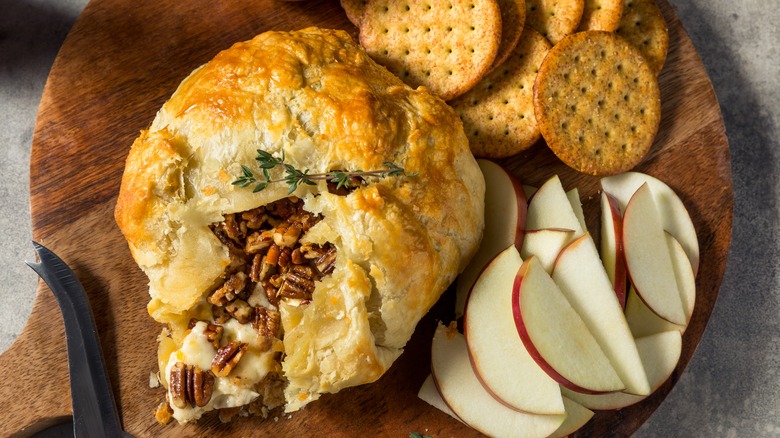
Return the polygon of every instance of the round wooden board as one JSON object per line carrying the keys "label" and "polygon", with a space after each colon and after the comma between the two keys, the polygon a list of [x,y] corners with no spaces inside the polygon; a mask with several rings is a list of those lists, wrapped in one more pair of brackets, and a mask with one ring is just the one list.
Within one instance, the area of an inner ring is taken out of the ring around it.
{"label": "round wooden board", "polygon": [[[437,318],[445,317],[453,297],[448,293],[420,324],[405,353],[379,382],[330,395],[290,416],[278,414],[270,419],[245,418],[223,425],[213,416],[193,425],[157,425],[151,411],[162,400],[163,390],[149,388],[149,375],[156,370],[156,338],[160,327],[146,315],[147,279],[134,263],[112,216],[125,158],[132,142],[187,74],[233,43],[266,31],[316,26],[346,29],[355,34],[336,0],[289,2],[274,0],[232,1],[158,1],[93,0],[86,8],[66,40],[54,64],[40,105],[31,154],[31,207],[34,238],[58,252],[78,273],[90,297],[124,427],[135,436],[245,436],[269,433],[275,436],[407,436],[414,431],[436,436],[470,436],[476,433],[418,399],[415,394],[429,371],[429,344]],[[671,379],[660,390],[640,404],[616,412],[600,412],[577,436],[627,436],[637,429],[661,403],[694,354],[718,295],[730,244],[733,201],[729,149],[717,99],[694,47],[667,0],[658,0],[671,31],[668,61],[660,77],[664,117],[652,151],[638,169],[662,179],[678,192],[691,213],[699,238],[701,250],[696,309],[685,336],[681,361]],[[63,325],[57,304],[45,286],[40,286],[29,322],[15,344],[0,359],[0,367],[10,376],[0,388],[1,436],[6,436],[40,420],[70,415],[69,387]],[[598,240],[599,220],[598,179],[568,170],[541,144],[524,153],[501,162],[528,184],[537,185],[553,174],[559,174],[566,188],[579,187],[590,229]]]}

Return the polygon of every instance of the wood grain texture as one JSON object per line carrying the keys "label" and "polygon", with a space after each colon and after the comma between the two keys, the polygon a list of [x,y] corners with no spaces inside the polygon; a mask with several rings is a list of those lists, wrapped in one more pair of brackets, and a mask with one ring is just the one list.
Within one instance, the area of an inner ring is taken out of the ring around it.
{"label": "wood grain texture", "polygon": [[[124,427],[135,436],[243,436],[271,433],[275,436],[407,436],[412,430],[435,436],[475,436],[474,432],[418,399],[415,394],[429,371],[429,345],[437,318],[447,318],[453,297],[449,292],[423,320],[402,356],[380,381],[325,397],[293,415],[264,420],[243,418],[223,426],[214,416],[194,425],[157,425],[151,411],[163,397],[163,390],[148,388],[149,375],[156,370],[156,338],[159,328],[146,314],[147,280],[133,261],[112,216],[125,159],[134,137],[151,122],[157,110],[189,72],[235,42],[248,39],[263,31],[300,28],[312,25],[346,29],[355,34],[336,0],[293,2],[258,0],[249,2],[93,0],[86,8],[66,40],[54,64],[44,92],[36,124],[31,155],[31,207],[34,238],[63,256],[81,279],[90,298]],[[730,242],[733,203],[729,151],[722,118],[712,87],[691,41],[666,0],[658,0],[670,29],[670,53],[660,78],[663,112],[660,130],[649,156],[637,169],[660,178],[677,191],[690,212],[700,240],[701,264],[697,281],[697,303],[677,370],[661,390],[640,404],[616,412],[600,412],[577,436],[628,436],[650,416],[682,374],[695,351],[715,303],[726,264]],[[29,322],[15,344],[0,359],[0,369],[19,377],[6,380],[0,389],[0,436],[7,436],[35,422],[71,414],[63,323],[57,304],[46,286],[40,285]],[[567,188],[579,187],[591,232],[598,238],[599,216],[598,179],[569,170],[542,144],[502,162],[527,184],[537,185],[556,172]]]}

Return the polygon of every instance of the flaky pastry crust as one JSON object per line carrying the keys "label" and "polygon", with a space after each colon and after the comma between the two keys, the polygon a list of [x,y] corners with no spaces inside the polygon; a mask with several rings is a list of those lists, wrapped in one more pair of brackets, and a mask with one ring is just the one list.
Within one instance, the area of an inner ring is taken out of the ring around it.
{"label": "flaky pastry crust", "polygon": [[[334,272],[317,283],[311,302],[303,307],[280,305],[284,336],[283,372],[288,382],[285,392],[287,411],[294,411],[322,394],[377,380],[401,353],[416,324],[475,253],[483,228],[484,180],[470,151],[459,119],[452,109],[424,88],[413,90],[369,58],[344,32],[311,28],[293,32],[268,32],[223,51],[184,80],[150,125],[134,142],[128,156],[115,213],[116,220],[127,240],[133,257],[149,278],[149,314],[158,321],[180,328],[224,277],[230,253],[208,226],[223,220],[225,214],[245,211],[287,197],[288,186],[277,182],[259,193],[231,184],[241,172],[241,165],[253,166],[257,148],[281,156],[294,167],[315,172],[383,169],[385,161],[396,163],[412,176],[372,179],[345,197],[329,193],[325,183],[299,187],[294,194],[303,200],[305,209],[324,218],[305,235],[307,242],[335,244],[338,255]],[[272,170],[272,177],[282,176],[279,168]]]}

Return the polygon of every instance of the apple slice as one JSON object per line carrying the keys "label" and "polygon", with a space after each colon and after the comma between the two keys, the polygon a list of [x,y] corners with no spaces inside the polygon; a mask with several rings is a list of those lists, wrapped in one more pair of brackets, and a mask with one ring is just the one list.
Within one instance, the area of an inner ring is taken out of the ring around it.
{"label": "apple slice", "polygon": [[515,279],[512,306],[516,322],[517,330],[527,350],[545,372],[562,385],[576,391],[591,393],[600,393],[624,390],[625,387],[597,342],[582,320],[535,257],[531,257],[522,264]]}
{"label": "apple slice", "polygon": [[558,384],[541,369],[527,351],[522,341],[518,336],[512,309],[512,299],[515,276],[522,264],[522,260],[515,246],[509,246],[489,263],[477,280],[468,297],[464,318],[464,332],[473,368],[486,390],[511,409],[538,414],[565,414]]}
{"label": "apple slice", "polygon": [[659,213],[649,185],[644,183],[633,195],[626,208],[623,221],[623,241],[627,268],[630,280],[638,295],[652,311],[662,318],[674,324],[685,325],[686,319],[670,253],[666,240]]}
{"label": "apple slice", "polygon": [[692,316],[696,299],[696,285],[695,274],[692,268],[688,262],[687,254],[682,245],[671,233],[666,232],[665,236],[671,259],[677,285],[679,290],[685,316],[685,326],[687,326]]}
{"label": "apple slice", "polygon": [[650,388],[635,343],[621,307],[597,252],[595,245],[589,233],[585,234],[571,243],[560,253],[553,269],[552,278],[575,310],[580,316],[601,347],[620,378],[626,386],[626,392],[642,395],[649,394]]}
{"label": "apple slice", "polygon": [[563,423],[565,415],[541,415],[524,413],[510,409],[498,401],[486,391],[474,372],[470,363],[467,345],[464,337],[453,326],[447,327],[439,324],[432,341],[431,362],[432,374],[443,400],[456,415],[465,423],[482,433],[490,436],[505,437],[521,436],[526,437],[545,437],[551,434]]}
{"label": "apple slice", "polygon": [[[673,330],[636,339],[636,343],[646,371],[653,392],[657,390],[671,375],[676,367],[680,357],[682,345],[682,339],[679,331]],[[621,409],[644,400],[648,396],[640,396],[623,393],[616,393],[597,395],[581,394],[562,388],[562,392],[568,397],[590,409],[605,410]]]}
{"label": "apple slice", "polygon": [[561,229],[557,228],[550,228],[538,230],[527,230],[525,236],[520,254],[523,259],[527,259],[533,256],[537,257],[545,270],[550,273],[555,260],[562,249],[567,243],[571,241],[574,235],[574,230]]}
{"label": "apple slice", "polygon": [[696,232],[687,209],[676,193],[666,184],[654,177],[638,172],[628,172],[600,179],[603,191],[611,194],[619,201],[620,207],[624,210],[632,196],[640,186],[646,183],[650,186],[655,201],[661,216],[663,229],[669,232],[680,242],[689,258],[695,275],[697,273],[699,264],[699,247]]}
{"label": "apple slice", "polygon": [[497,254],[513,243],[518,249],[522,248],[526,219],[527,204],[524,190],[518,179],[494,162],[488,160],[478,159],[478,164],[484,175],[486,184],[485,201],[485,227],[482,241],[475,255],[459,277],[456,286],[456,317],[462,316],[467,295],[485,265]]}
{"label": "apple slice", "polygon": [[584,231],[579,220],[573,210],[572,206],[566,193],[563,189],[560,179],[555,175],[546,181],[537,191],[531,199],[527,212],[526,229],[531,230],[535,230],[549,228],[555,228],[570,229],[575,231],[573,238],[580,236]]}
{"label": "apple slice", "polygon": [[637,295],[633,286],[629,293],[627,305],[625,311],[627,321],[633,334],[636,338],[676,329],[683,333],[687,327],[693,312],[696,296],[696,288],[694,275],[683,248],[671,234],[665,233],[667,244],[669,248],[673,267],[685,314],[686,324],[681,326],[669,322],[659,317],[648,308]]}
{"label": "apple slice", "polygon": [[594,416],[594,412],[580,404],[566,397],[562,397],[566,411],[566,418],[563,423],[549,438],[563,438],[577,431],[583,426]]}
{"label": "apple slice", "polygon": [[584,214],[581,201],[579,195],[578,189],[574,188],[565,193],[571,205],[573,211],[580,224],[583,233],[587,228]]}
{"label": "apple slice", "polygon": [[418,397],[427,403],[459,421],[462,421],[458,417],[449,407],[442,398],[432,376],[429,374],[423,383],[418,393]]}
{"label": "apple slice", "polygon": [[603,265],[612,284],[621,307],[625,308],[626,304],[627,273],[624,256],[622,226],[623,216],[617,200],[606,192],[601,192],[601,256]]}

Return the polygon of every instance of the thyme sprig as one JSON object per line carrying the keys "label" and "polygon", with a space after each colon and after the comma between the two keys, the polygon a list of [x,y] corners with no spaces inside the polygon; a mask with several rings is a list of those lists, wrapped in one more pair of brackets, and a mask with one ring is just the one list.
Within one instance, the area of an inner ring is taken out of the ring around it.
{"label": "thyme sprig", "polygon": [[[418,174],[406,174],[403,168],[391,162],[385,162],[386,169],[365,171],[361,170],[349,171],[336,170],[323,173],[310,173],[309,169],[301,170],[286,162],[283,150],[280,158],[276,158],[268,152],[258,149],[255,159],[262,173],[261,177],[255,176],[254,171],[245,165],[241,165],[242,174],[231,184],[244,188],[254,184],[253,193],[263,190],[271,183],[284,182],[289,186],[288,194],[292,194],[301,184],[310,185],[316,185],[314,181],[323,180],[336,184],[336,189],[345,188],[349,189],[351,181],[355,178],[376,177],[405,176],[413,177]],[[271,178],[270,170],[278,166],[284,167],[284,175],[280,178]]]}

